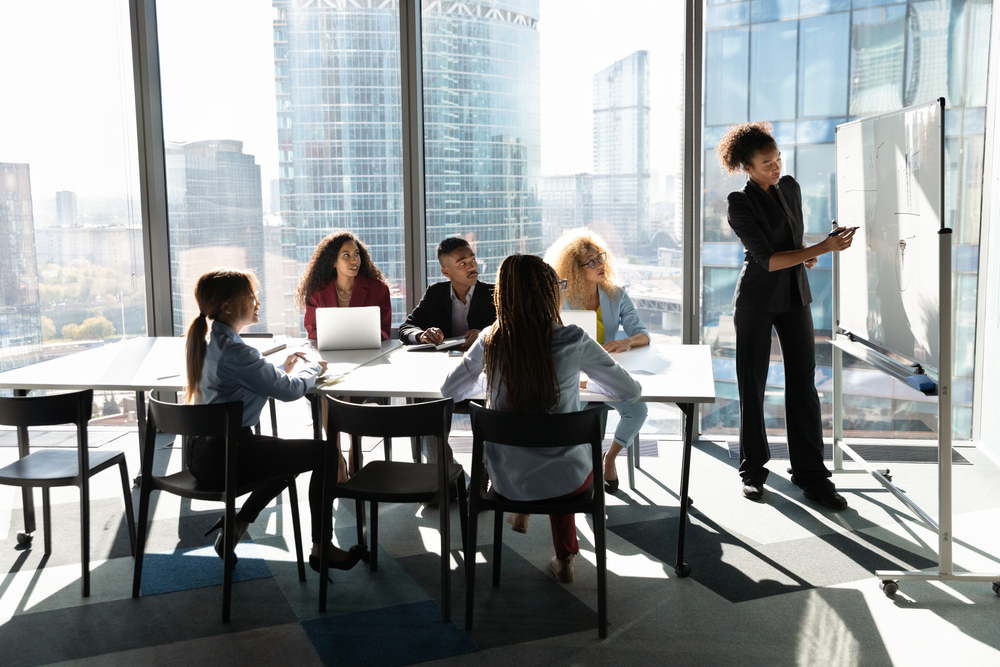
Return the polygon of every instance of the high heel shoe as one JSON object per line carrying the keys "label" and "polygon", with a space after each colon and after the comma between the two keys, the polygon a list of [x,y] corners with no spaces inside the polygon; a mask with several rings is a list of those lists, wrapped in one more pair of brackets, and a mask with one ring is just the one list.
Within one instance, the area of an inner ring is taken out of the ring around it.
{"label": "high heel shoe", "polygon": [[[221,517],[205,534],[206,537],[216,530],[220,531],[215,540],[214,548],[220,559],[224,560],[224,517]],[[235,526],[237,534],[235,538],[233,558],[233,566],[237,565],[238,559],[235,552],[235,544],[240,542],[247,531],[250,524],[249,523],[237,520]]]}
{"label": "high heel shoe", "polygon": [[[344,571],[352,569],[362,558],[367,549],[360,545],[354,545],[348,552],[348,557],[343,560],[328,560],[328,567],[332,569],[344,570]],[[313,555],[309,555],[309,565],[311,569],[317,572],[321,571],[319,556]]]}
{"label": "high heel shoe", "polygon": [[616,494],[619,489],[619,479],[617,478],[613,480],[609,480],[605,479],[605,489],[606,493]]}

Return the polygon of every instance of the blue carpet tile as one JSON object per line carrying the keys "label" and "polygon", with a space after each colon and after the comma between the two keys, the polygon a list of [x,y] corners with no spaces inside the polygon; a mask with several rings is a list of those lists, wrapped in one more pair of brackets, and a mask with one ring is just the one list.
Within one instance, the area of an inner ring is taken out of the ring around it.
{"label": "blue carpet tile", "polygon": [[[737,536],[699,515],[692,513],[685,537],[685,560],[692,568],[690,577],[725,599],[736,603],[873,577],[876,569],[925,569],[936,566],[936,561],[866,534],[856,533],[849,534],[829,533],[801,539],[764,545],[754,543]],[[615,525],[608,529],[664,563],[673,565],[676,560],[678,517],[671,517],[658,520]]]}
{"label": "blue carpet tile", "polygon": [[[147,553],[143,559],[141,595],[146,596],[221,584],[223,579],[223,563],[216,553],[213,547],[202,547],[165,553]],[[232,581],[236,582],[271,577],[272,573],[263,559],[257,546],[252,541],[241,541],[236,548],[238,562],[233,570]]]}
{"label": "blue carpet tile", "polygon": [[369,611],[326,617],[305,621],[302,625],[324,665],[364,665],[372,667],[398,667],[475,652],[479,647],[453,623],[442,623],[440,607],[433,601],[428,600]]}

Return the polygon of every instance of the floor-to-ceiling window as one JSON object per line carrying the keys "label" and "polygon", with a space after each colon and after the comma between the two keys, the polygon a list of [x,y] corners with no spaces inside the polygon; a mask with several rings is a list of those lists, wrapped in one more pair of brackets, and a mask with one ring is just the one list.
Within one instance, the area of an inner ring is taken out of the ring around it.
{"label": "floor-to-ceiling window", "polygon": [[[0,7],[0,178],[0,370],[7,370],[145,333],[145,293],[128,8],[125,0],[97,0],[86,3],[3,3]],[[130,397],[100,392],[95,397],[95,416],[108,424],[135,417]]]}
{"label": "floor-to-ceiling window", "polygon": [[295,306],[295,293],[305,267],[318,243],[333,230],[350,229],[364,242],[390,286],[394,325],[405,317],[400,108],[399,24],[397,3],[319,3],[300,0],[233,0],[216,2],[157,2],[166,161],[174,330],[181,334],[197,311],[193,299],[194,282],[206,270],[220,265],[253,270],[262,282],[260,330],[299,335],[304,314]]}
{"label": "floor-to-ceiling window", "polygon": [[[727,177],[721,172],[713,149],[728,125],[751,120],[770,120],[785,160],[784,172],[793,175],[802,187],[807,244],[820,241],[836,214],[834,128],[841,122],[946,97],[946,225],[955,228],[956,256],[953,279],[955,314],[954,428],[956,437],[970,438],[980,211],[984,149],[987,57],[992,4],[984,0],[913,2],[887,2],[883,0],[804,0],[780,2],[747,2],[710,2],[705,6],[704,177],[703,214],[703,340],[714,348],[718,402],[703,412],[703,427],[710,433],[734,434],[738,428],[731,299],[744,252],[726,222],[726,194],[742,186],[743,177]],[[848,357],[845,361],[845,432],[855,436],[933,438],[936,431],[936,402]],[[828,338],[832,330],[830,257],[825,255],[809,275],[817,337]],[[766,401],[768,426],[780,433],[784,423],[780,358],[774,354]],[[826,428],[830,428],[831,357],[829,344],[817,345],[818,378]]]}

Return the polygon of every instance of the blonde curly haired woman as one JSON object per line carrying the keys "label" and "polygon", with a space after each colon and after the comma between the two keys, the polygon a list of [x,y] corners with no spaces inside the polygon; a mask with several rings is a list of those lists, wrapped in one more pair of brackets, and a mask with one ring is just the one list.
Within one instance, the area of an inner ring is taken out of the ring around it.
{"label": "blonde curly haired woman", "polygon": [[[544,260],[553,266],[560,278],[568,281],[563,297],[563,310],[591,310],[597,312],[597,340],[607,352],[614,353],[650,344],[649,332],[640,319],[630,298],[618,282],[614,267],[614,258],[603,239],[595,232],[585,227],[566,231],[549,249]],[[611,446],[604,459],[606,491],[613,494],[617,492],[619,484],[615,463],[618,454],[633,443],[645,421],[648,411],[645,403],[610,403],[620,417]],[[619,325],[625,332],[620,338]]]}

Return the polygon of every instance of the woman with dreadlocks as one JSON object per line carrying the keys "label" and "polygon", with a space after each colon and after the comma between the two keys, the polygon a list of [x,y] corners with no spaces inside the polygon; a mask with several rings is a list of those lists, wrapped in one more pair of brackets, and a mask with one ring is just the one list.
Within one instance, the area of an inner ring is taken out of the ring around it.
{"label": "woman with dreadlocks", "polygon": [[[484,330],[465,356],[464,363],[448,376],[440,392],[458,401],[483,391],[490,409],[532,414],[563,413],[580,411],[579,380],[581,370],[599,383],[608,395],[621,402],[637,402],[642,388],[603,348],[577,325],[563,326],[559,314],[561,306],[560,288],[564,286],[553,269],[540,258],[528,255],[507,256],[499,268],[494,295],[497,317],[495,323]],[[514,500],[527,501],[571,497],[587,490],[593,479],[592,462],[587,445],[564,448],[514,449],[486,442],[485,461],[493,484],[499,494]],[[578,548],[574,515],[549,515],[556,555],[550,560],[550,568],[561,583],[573,581],[573,561]],[[480,386],[480,373],[485,372],[486,388]]]}

